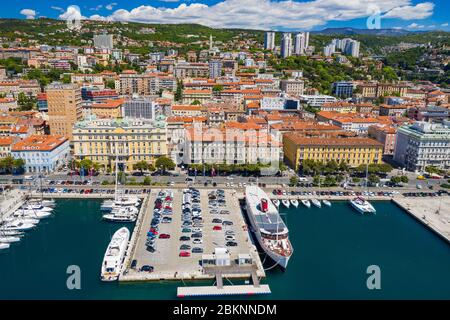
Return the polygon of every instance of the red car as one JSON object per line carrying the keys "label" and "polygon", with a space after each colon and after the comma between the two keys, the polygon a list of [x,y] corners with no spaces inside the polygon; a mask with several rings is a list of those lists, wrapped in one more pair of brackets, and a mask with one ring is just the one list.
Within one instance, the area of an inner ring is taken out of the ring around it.
{"label": "red car", "polygon": [[170,237],[170,235],[168,234],[160,234],[159,237],[161,239],[169,239]]}
{"label": "red car", "polygon": [[179,257],[190,257],[190,252],[185,251],[181,251],[183,252],[180,252]]}
{"label": "red car", "polygon": [[148,231],[150,232],[154,234],[154,235],[158,235],[158,231],[157,233],[156,229],[152,228]]}
{"label": "red car", "polygon": [[172,198],[169,196],[168,195],[165,199],[165,201],[172,201]]}
{"label": "red car", "polygon": [[218,231],[222,230],[222,227],[220,226],[214,226],[213,229],[214,231]]}

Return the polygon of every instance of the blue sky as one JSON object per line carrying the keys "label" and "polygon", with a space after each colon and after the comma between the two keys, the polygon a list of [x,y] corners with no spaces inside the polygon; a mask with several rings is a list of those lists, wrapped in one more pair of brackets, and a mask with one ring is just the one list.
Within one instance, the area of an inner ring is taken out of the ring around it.
{"label": "blue sky", "polygon": [[368,16],[381,17],[380,22],[381,28],[401,28],[411,30],[443,30],[450,31],[449,23],[450,1],[446,0],[304,0],[287,1],[283,0],[99,0],[52,0],[48,1],[16,0],[2,2],[1,18],[26,18],[31,19],[43,16],[63,19],[74,15],[78,15],[85,19],[104,19],[120,21],[133,21],[155,23],[198,23],[214,27],[233,27],[272,30],[320,30],[327,27],[347,27],[366,28]]}

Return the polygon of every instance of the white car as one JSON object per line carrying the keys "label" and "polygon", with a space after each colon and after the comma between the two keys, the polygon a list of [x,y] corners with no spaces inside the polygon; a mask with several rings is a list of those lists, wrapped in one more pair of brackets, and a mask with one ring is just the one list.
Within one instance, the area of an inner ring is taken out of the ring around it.
{"label": "white car", "polygon": [[196,245],[202,244],[203,243],[202,239],[198,238],[194,239],[192,243]]}

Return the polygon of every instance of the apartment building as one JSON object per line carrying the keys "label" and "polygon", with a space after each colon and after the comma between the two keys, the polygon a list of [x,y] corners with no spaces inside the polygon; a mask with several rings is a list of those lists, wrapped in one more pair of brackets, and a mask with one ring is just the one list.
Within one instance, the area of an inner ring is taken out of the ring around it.
{"label": "apartment building", "polygon": [[77,84],[70,84],[54,83],[47,86],[46,89],[48,109],[49,125],[51,134],[66,136],[72,142],[72,129],[74,124],[78,121],[82,119],[82,107],[81,90]]}

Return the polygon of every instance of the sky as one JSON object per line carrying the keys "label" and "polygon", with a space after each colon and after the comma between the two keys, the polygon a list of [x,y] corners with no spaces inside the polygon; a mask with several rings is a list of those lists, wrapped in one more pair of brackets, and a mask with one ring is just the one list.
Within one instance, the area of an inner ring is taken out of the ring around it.
{"label": "sky", "polygon": [[450,1],[446,0],[51,0],[47,1],[31,0],[9,0],[2,3],[0,18],[13,18],[34,19],[45,17],[62,19],[75,18],[99,20],[130,21],[149,23],[195,23],[218,28],[239,28],[282,31],[295,30],[319,30],[336,27],[373,28],[396,28],[414,31],[421,30],[441,30],[450,31]]}

